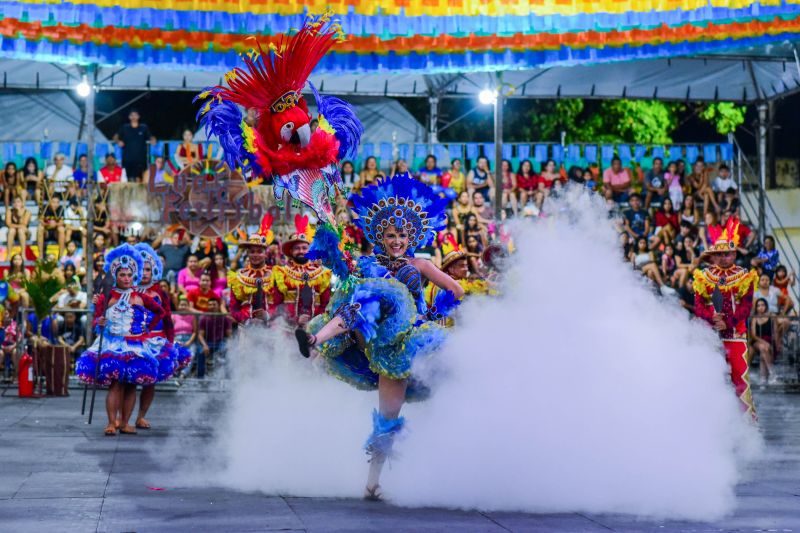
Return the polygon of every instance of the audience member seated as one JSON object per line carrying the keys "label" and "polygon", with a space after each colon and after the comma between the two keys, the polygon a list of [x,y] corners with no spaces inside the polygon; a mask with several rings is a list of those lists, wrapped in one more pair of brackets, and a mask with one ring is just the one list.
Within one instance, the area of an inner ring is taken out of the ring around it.
{"label": "audience member seated", "polygon": [[27,241],[29,236],[29,227],[32,216],[31,212],[25,207],[21,196],[16,196],[13,201],[12,205],[6,209],[5,218],[6,225],[8,229],[7,240],[7,253],[11,253],[13,249],[15,240],[19,243],[23,257],[26,256]]}
{"label": "audience member seated", "polygon": [[656,263],[654,254],[649,249],[646,237],[637,237],[635,250],[631,251],[630,260],[635,270],[640,271],[644,275],[656,283],[660,286],[664,285],[660,270]]}
{"label": "audience member seated", "polygon": [[199,264],[198,257],[197,255],[192,253],[187,256],[186,266],[178,272],[178,276],[177,281],[180,292],[184,294],[187,294],[189,290],[199,287],[200,282],[199,278],[202,270]]}
{"label": "audience member seated", "polygon": [[501,161],[502,189],[501,203],[504,210],[510,204],[513,215],[516,216],[518,211],[517,198],[517,182],[516,175],[512,170],[511,162],[505,159]]}
{"label": "audience member seated", "polygon": [[44,173],[39,168],[36,158],[30,157],[26,159],[20,173],[27,192],[27,197],[35,199],[37,205],[41,205],[42,199],[42,190],[44,186]]}
{"label": "audience member seated", "polygon": [[62,255],[65,243],[65,232],[64,209],[60,204],[60,199],[58,195],[54,193],[49,199],[48,203],[39,214],[38,241],[39,256],[42,257],[46,254],[45,244],[49,241],[56,241],[58,245],[58,258]]}
{"label": "audience member seated", "polygon": [[443,173],[441,185],[452,189],[457,195],[466,190],[467,186],[466,177],[462,170],[462,163],[460,159],[456,158],[451,160],[451,167]]}
{"label": "audience member seated", "polygon": [[776,383],[776,376],[773,369],[774,357],[774,343],[776,339],[774,334],[776,327],[774,318],[769,314],[768,303],[764,298],[758,298],[755,303],[753,309],[753,315],[750,319],[750,332],[751,345],[754,350],[759,356],[759,369],[760,377],[762,382],[772,384]]}
{"label": "audience member seated", "polygon": [[5,166],[2,178],[0,185],[2,185],[4,202],[4,206],[10,206],[15,198],[20,197],[24,203],[28,196],[24,181],[14,162],[8,162]]}
{"label": "audience member seated", "polygon": [[650,218],[645,210],[642,209],[641,202],[641,196],[637,193],[633,193],[629,195],[630,208],[623,212],[624,222],[624,230],[629,233],[632,238],[637,239],[641,237],[646,239],[650,232]]}
{"label": "audience member seated", "polygon": [[775,242],[773,236],[765,236],[762,249],[758,253],[751,261],[751,265],[754,267],[760,267],[762,272],[773,278],[776,269],[780,262],[780,256],[779,252],[775,247]]}
{"label": "audience member seated", "polygon": [[666,197],[668,192],[668,184],[665,175],[662,158],[658,157],[653,159],[653,166],[645,173],[644,180],[644,187],[646,192],[645,203],[645,209],[649,209],[652,203],[659,207]]}
{"label": "audience member seated", "polygon": [[611,162],[611,166],[605,169],[603,173],[603,181],[606,197],[618,203],[627,202],[632,191],[632,180],[629,169],[622,167],[621,158],[614,156]]}
{"label": "audience member seated", "polygon": [[491,201],[494,195],[494,189],[495,185],[493,176],[491,172],[488,159],[482,156],[477,158],[475,167],[470,170],[467,176],[467,188],[474,199],[474,193],[478,193],[483,197],[484,201]]}
{"label": "audience member seated", "polygon": [[538,182],[538,176],[534,173],[532,164],[530,160],[526,159],[520,162],[520,164],[516,179],[520,197],[519,202],[523,208],[527,205],[528,201],[533,199],[534,192],[537,188]]}
{"label": "audience member seated", "polygon": [[424,165],[417,173],[416,178],[423,183],[432,186],[439,185],[441,181],[442,171],[437,165],[437,161],[436,157],[432,155],[428,155],[425,159]]}
{"label": "audience member seated", "polygon": [[78,319],[76,312],[64,312],[62,320],[58,322],[56,340],[58,345],[64,347],[69,351],[70,359],[73,363],[81,353],[85,345],[85,320]]}
{"label": "audience member seated", "polygon": [[63,197],[67,190],[68,184],[73,181],[73,171],[71,167],[65,164],[66,156],[62,153],[57,153],[54,157],[53,164],[47,167],[45,171],[46,185],[46,192],[48,196],[57,195]]}
{"label": "audience member seated", "polygon": [[105,162],[105,166],[98,170],[97,175],[97,180],[99,184],[101,182],[107,185],[113,183],[123,183],[128,182],[128,177],[125,168],[117,164],[115,153],[111,152],[106,155]]}
{"label": "audience member seated", "polygon": [[89,169],[87,155],[81,154],[78,158],[77,167],[73,171],[73,179],[81,192],[81,198],[84,194],[86,189]]}
{"label": "audience member seated", "polygon": [[181,169],[188,166],[197,161],[203,159],[203,154],[202,145],[193,142],[194,133],[190,130],[187,129],[183,131],[181,144],[177,146],[174,155],[174,159]]}

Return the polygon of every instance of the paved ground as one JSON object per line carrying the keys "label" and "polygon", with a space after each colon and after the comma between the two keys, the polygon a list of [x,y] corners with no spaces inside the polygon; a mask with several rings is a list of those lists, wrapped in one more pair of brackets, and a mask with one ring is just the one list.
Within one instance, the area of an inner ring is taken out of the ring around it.
{"label": "paved ground", "polygon": [[[569,514],[547,515],[465,512],[440,509],[404,509],[356,500],[272,497],[213,488],[168,487],[159,491],[147,486],[147,480],[158,468],[153,452],[169,437],[164,430],[153,429],[147,436],[102,437],[103,412],[91,427],[79,416],[80,394],[75,390],[72,397],[41,399],[0,398],[0,532],[19,532],[239,531],[553,531],[800,531],[800,395],[759,395],[760,416],[769,448],[765,459],[752,467],[751,481],[738,488],[739,500],[735,515],[715,523],[645,522],[624,516]],[[178,394],[162,393],[152,420],[155,425],[187,433],[201,446],[210,433],[183,427],[177,419],[164,420],[167,404],[178,405]],[[220,394],[195,391],[191,394]]]}

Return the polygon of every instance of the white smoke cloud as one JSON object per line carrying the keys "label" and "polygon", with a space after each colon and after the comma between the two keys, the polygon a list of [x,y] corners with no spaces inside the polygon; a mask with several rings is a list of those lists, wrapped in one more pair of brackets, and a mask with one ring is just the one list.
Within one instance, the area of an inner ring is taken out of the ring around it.
{"label": "white smoke cloud", "polygon": [[[398,456],[384,469],[383,491],[396,504],[412,506],[440,506],[497,510],[616,512],[658,517],[712,519],[731,511],[743,458],[759,450],[758,434],[743,422],[732,387],[725,380],[726,366],[713,331],[689,318],[675,303],[660,301],[635,273],[622,263],[616,239],[601,202],[578,190],[569,190],[568,197],[550,208],[560,210],[558,216],[516,228],[516,253],[501,297],[469,300],[461,308],[458,324],[444,351],[438,355],[435,394],[428,402],[403,407],[408,429],[395,445]],[[232,395],[222,416],[214,454],[224,465],[214,482],[242,490],[310,496],[361,496],[367,468],[362,445],[370,430],[370,411],[377,403],[377,393],[358,392],[328,376],[297,355],[293,340],[273,331],[248,330],[228,348],[235,374]]]}

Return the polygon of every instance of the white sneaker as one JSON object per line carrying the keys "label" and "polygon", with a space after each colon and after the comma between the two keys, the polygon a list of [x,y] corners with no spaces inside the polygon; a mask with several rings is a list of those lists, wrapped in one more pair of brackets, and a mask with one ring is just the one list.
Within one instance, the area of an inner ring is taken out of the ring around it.
{"label": "white sneaker", "polygon": [[769,384],[767,385],[777,385],[781,383],[781,381],[775,374],[771,374],[768,379],[767,383]]}

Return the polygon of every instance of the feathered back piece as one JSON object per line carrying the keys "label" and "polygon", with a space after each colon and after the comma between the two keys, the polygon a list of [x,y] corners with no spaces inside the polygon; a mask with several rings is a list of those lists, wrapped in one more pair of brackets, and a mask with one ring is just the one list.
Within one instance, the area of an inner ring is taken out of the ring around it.
{"label": "feathered back piece", "polygon": [[266,108],[276,113],[284,111],[299,103],[302,97],[300,93],[312,71],[337,40],[343,40],[342,27],[326,13],[315,18],[309,17],[303,27],[293,36],[282,35],[276,43],[270,43],[265,51],[261,42],[254,38],[255,46],[251,52],[243,57],[247,70],[236,67],[225,76],[230,88],[222,88],[221,97],[248,108]]}
{"label": "feathered back piece", "polygon": [[142,256],[144,264],[150,264],[152,273],[151,282],[154,283],[160,281],[163,275],[163,262],[156,251],[149,245],[145,243],[137,243],[134,247]]}
{"label": "feathered back piece", "polygon": [[359,217],[356,222],[362,229],[367,237],[376,247],[376,251],[382,252],[381,246],[384,230],[389,227],[400,228],[409,234],[409,254],[433,241],[437,232],[445,226],[447,200],[438,195],[428,186],[412,178],[398,175],[392,178],[379,180],[377,184],[365,187],[360,194],[352,196],[353,208]]}

